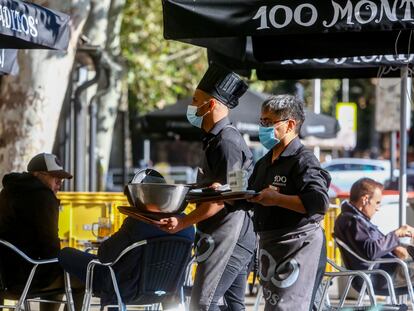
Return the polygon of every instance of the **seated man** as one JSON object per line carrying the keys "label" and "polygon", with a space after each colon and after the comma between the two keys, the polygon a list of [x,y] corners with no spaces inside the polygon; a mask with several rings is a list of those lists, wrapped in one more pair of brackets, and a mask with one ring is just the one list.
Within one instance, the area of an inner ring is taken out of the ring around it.
{"label": "seated man", "polygon": [[[414,267],[413,262],[408,253],[406,248],[401,245],[398,238],[405,237],[411,237],[414,232],[414,228],[405,225],[385,235],[371,222],[372,216],[378,211],[381,204],[383,185],[369,178],[361,178],[352,185],[350,192],[350,201],[344,201],[341,207],[341,213],[336,220],[334,231],[335,236],[348,245],[355,253],[364,258],[370,260],[376,260],[382,258],[393,258],[398,257],[407,261],[410,269],[410,275],[414,277]],[[406,286],[404,276],[400,265],[392,263],[393,264],[381,264],[374,267],[386,271],[391,274],[396,288]],[[341,250],[343,260],[346,267],[353,270],[364,270],[368,269],[369,264],[361,262],[351,255],[345,250]],[[385,279],[381,276],[374,275],[372,278],[373,284],[375,289],[387,289]],[[354,284],[358,289],[363,282],[357,277]],[[411,255],[412,246],[408,248]]]}
{"label": "seated man", "polygon": [[[33,157],[28,164],[26,173],[11,173],[4,176],[3,181],[3,188],[0,194],[0,238],[10,242],[33,259],[45,259],[56,258],[60,249],[60,241],[58,235],[58,222],[60,202],[56,196],[57,191],[59,191],[63,179],[69,179],[73,176],[65,171],[55,155],[46,153],[42,153]],[[11,250],[1,247],[1,258],[3,275],[7,288],[12,292],[20,293],[24,286],[33,266]],[[54,289],[64,289],[63,276],[63,271],[57,263],[38,267],[30,291],[36,291]],[[42,311],[47,307],[53,309],[60,307],[55,304],[44,304]],[[82,302],[81,298],[77,302]]]}
{"label": "seated man", "polygon": [[[59,255],[59,261],[63,268],[82,282],[85,283],[88,263],[94,259],[98,259],[102,262],[111,262],[115,260],[124,249],[135,242],[149,238],[168,236],[169,234],[155,226],[140,221],[130,217],[127,217],[118,231],[100,245],[97,256],[89,253],[83,252],[73,248],[66,248],[62,249]],[[137,294],[136,289],[139,278],[138,264],[139,264],[140,249],[136,249],[133,257],[135,261],[128,261],[129,257],[123,257],[116,266],[115,270],[119,287],[123,300],[133,300]],[[95,295],[100,297],[102,306],[116,302],[116,298],[109,271],[106,267],[96,266],[94,270],[93,291]],[[193,241],[195,233],[193,226],[176,233],[175,235],[186,238]]]}

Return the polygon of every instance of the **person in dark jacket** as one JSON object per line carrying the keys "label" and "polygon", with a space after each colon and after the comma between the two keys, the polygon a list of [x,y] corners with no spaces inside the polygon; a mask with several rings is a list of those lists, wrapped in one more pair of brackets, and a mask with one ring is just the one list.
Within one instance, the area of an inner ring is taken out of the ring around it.
{"label": "person in dark jacket", "polygon": [[[102,262],[111,262],[115,260],[125,248],[138,241],[150,238],[165,236],[170,235],[155,226],[140,221],[130,217],[127,217],[119,230],[99,246],[97,255],[88,253],[72,248],[67,247],[62,249],[59,255],[59,261],[63,268],[72,275],[78,278],[82,283],[86,283],[87,266],[90,261],[94,259],[98,259]],[[137,288],[140,275],[139,266],[141,250],[136,248],[133,255],[123,257],[114,268],[115,273],[117,277],[120,292],[124,301],[132,301],[138,293]],[[106,305],[116,302],[116,298],[108,268],[97,266],[94,270],[93,291],[95,295],[101,297],[101,304]],[[183,237],[193,241],[195,233],[193,226],[174,234],[177,236]]]}
{"label": "person in dark jacket", "polygon": [[[3,188],[0,193],[0,238],[12,243],[30,257],[34,259],[45,259],[56,258],[60,249],[60,242],[58,234],[59,201],[55,194],[60,190],[63,179],[69,179],[73,176],[64,170],[57,157],[53,154],[41,153],[31,159],[27,167],[27,172],[6,174],[3,179]],[[25,284],[33,265],[24,260],[18,255],[12,251],[3,247],[1,251],[1,264],[5,286],[12,292],[21,292]],[[63,271],[57,263],[38,267],[30,291],[36,291],[48,289],[63,288]],[[44,304],[42,310],[51,307],[52,310],[59,307],[59,305]]]}
{"label": "person in dark jacket", "polygon": [[[372,218],[379,209],[381,204],[383,185],[369,178],[361,178],[352,185],[350,192],[350,200],[342,202],[341,213],[336,220],[334,230],[335,236],[345,243],[355,252],[360,256],[369,260],[376,260],[382,258],[394,258],[398,257],[407,261],[409,265],[411,277],[414,277],[414,265],[407,251],[407,245],[400,242],[400,238],[405,237],[411,237],[414,232],[414,228],[408,225],[404,225],[397,229],[385,235],[371,221]],[[375,268],[381,269],[390,273],[393,277],[395,287],[401,287],[406,286],[401,266],[396,264],[378,264]],[[364,270],[368,269],[369,265],[360,261],[350,254],[345,250],[341,250],[343,260],[346,267],[353,270]],[[372,276],[374,288],[386,289],[386,282],[382,276]],[[354,284],[358,289],[362,284],[358,277]],[[412,247],[408,246],[408,250],[412,253]]]}

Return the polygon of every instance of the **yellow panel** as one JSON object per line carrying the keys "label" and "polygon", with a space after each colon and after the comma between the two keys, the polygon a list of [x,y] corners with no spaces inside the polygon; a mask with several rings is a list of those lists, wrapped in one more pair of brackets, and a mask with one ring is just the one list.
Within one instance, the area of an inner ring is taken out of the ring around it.
{"label": "yellow panel", "polygon": [[62,240],[68,241],[70,238],[71,218],[71,211],[72,207],[70,203],[65,203],[60,205],[59,212],[59,224],[58,222],[59,230],[59,238]]}
{"label": "yellow panel", "polygon": [[59,224],[59,236],[62,241],[62,246],[82,247],[84,241],[91,240],[96,240],[96,238],[92,233],[92,224],[97,222],[99,217],[110,217],[115,231],[118,230],[125,216],[118,212],[117,206],[124,205],[130,205],[123,193],[103,192],[59,192],[58,196],[61,201]]}
{"label": "yellow panel", "polygon": [[[325,231],[326,243],[327,253],[327,257],[335,261],[339,266],[341,263],[341,259],[339,251],[336,246],[334,242],[333,231],[334,233],[334,227],[335,221],[340,212],[339,201],[340,200],[336,200],[335,205],[331,206],[325,216],[322,225]],[[327,265],[326,271],[330,272],[334,271],[330,265]]]}
{"label": "yellow panel", "polygon": [[106,208],[104,204],[91,203],[93,204],[77,204],[73,207],[72,212],[73,216],[72,217],[73,221],[72,226],[72,231],[71,238],[78,240],[96,240],[96,237],[92,233],[92,224],[98,222],[98,218],[106,216]]}

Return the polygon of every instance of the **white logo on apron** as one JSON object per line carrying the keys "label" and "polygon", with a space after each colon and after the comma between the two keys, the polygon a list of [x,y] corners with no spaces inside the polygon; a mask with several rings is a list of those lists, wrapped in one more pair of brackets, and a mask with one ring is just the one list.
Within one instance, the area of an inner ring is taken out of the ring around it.
{"label": "white logo on apron", "polygon": [[208,259],[208,258],[214,250],[215,244],[213,237],[211,235],[203,233],[200,231],[197,232],[200,237],[196,245],[196,262],[200,263]]}
{"label": "white logo on apron", "polygon": [[[293,285],[297,281],[300,272],[298,262],[293,258],[288,261],[277,266],[276,260],[265,249],[261,249],[259,253],[259,263],[260,265],[259,270],[259,274],[260,278],[264,281],[271,281],[273,285],[279,288],[287,288]],[[263,261],[268,261],[268,266],[266,271],[263,271]]]}

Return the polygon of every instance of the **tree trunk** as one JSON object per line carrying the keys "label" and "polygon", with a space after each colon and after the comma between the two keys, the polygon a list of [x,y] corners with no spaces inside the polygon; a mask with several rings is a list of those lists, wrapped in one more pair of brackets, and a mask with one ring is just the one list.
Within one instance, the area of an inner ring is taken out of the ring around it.
{"label": "tree trunk", "polygon": [[0,143],[0,179],[6,173],[12,171],[24,171],[28,162],[32,156],[40,152],[51,152],[56,133],[57,123],[72,69],[77,42],[87,16],[89,8],[89,0],[52,0],[48,1],[33,1],[36,3],[71,15],[71,38],[67,52],[39,50],[23,50],[19,54],[20,73],[14,77],[4,77],[1,84],[0,93]]}
{"label": "tree trunk", "polygon": [[125,0],[112,0],[110,9],[108,15],[107,41],[105,49],[108,57],[108,63],[110,71],[109,83],[110,87],[106,93],[99,99],[98,108],[98,125],[97,142],[99,169],[100,174],[99,183],[99,190],[105,190],[106,178],[108,170],[113,136],[113,131],[117,114],[125,88],[123,85],[123,70],[120,58],[120,34],[122,18],[122,10],[125,4]]}

